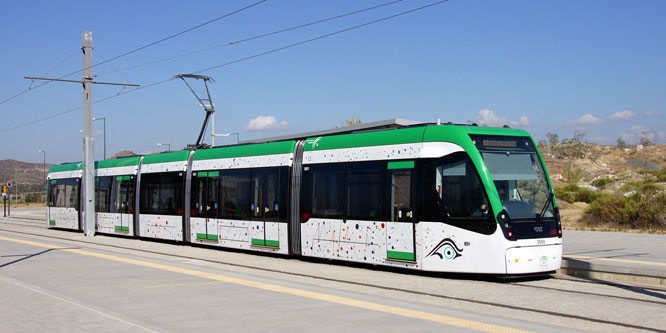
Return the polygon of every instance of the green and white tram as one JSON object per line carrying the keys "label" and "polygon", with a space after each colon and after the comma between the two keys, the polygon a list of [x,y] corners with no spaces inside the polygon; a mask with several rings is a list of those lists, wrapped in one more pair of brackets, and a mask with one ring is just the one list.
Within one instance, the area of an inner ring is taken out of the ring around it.
{"label": "green and white tram", "polygon": [[[98,204],[97,232],[118,233],[117,226],[101,220],[133,220],[125,229],[121,221],[120,234],[203,244],[213,246],[395,266],[431,271],[498,274],[526,274],[552,272],[561,266],[562,234],[559,213],[545,165],[530,135],[523,130],[457,125],[394,125],[390,128],[362,127],[351,133],[313,133],[239,145],[134,157],[121,162],[103,161],[98,163],[97,178],[110,177],[109,181],[126,180],[125,191],[114,190],[113,184],[102,195],[96,187],[96,199],[115,198],[114,193],[125,193],[122,200],[107,199],[106,204]],[[62,172],[73,165],[54,166],[48,176],[69,183],[78,198],[80,168],[66,175]],[[49,217],[50,227],[80,229],[80,216],[75,211]],[[48,213],[56,214],[63,200],[57,200],[59,182],[51,183]],[[115,211],[100,215],[104,205],[128,208],[122,213]],[[122,172],[110,172],[115,168],[127,168]]]}

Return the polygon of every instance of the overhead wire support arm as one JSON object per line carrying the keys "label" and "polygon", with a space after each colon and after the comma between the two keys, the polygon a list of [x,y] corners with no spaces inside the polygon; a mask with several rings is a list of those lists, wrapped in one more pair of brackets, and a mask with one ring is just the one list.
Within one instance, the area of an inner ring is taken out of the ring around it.
{"label": "overhead wire support arm", "polygon": [[[174,79],[179,78],[186,84],[195,97],[199,102],[206,112],[206,114],[200,133],[194,146],[198,149],[201,145],[201,141],[206,130],[209,118],[215,111],[215,107],[213,103],[212,98],[208,86],[208,82],[215,82],[213,78],[208,76],[192,74],[178,74],[173,77]],[[206,90],[207,98],[201,97],[197,93],[190,85],[185,78],[190,78],[199,80],[200,79],[204,81],[204,85]]]}
{"label": "overhead wire support arm", "polygon": [[[75,80],[55,79],[51,78],[35,77],[24,77],[25,79],[36,80],[54,81],[65,82],[80,83],[84,83],[84,81],[80,80]],[[115,85],[122,86],[129,86],[138,87],[141,85],[134,84],[112,83],[104,82],[92,81],[93,84]]]}

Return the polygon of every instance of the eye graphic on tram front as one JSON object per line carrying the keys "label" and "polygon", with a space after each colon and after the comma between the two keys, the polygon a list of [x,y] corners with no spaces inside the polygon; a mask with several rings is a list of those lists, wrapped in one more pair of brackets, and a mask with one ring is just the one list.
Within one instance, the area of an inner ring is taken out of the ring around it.
{"label": "eye graphic on tram front", "polygon": [[445,238],[437,244],[434,248],[426,257],[429,257],[435,255],[440,257],[440,259],[452,260],[462,256],[463,249],[457,247],[454,241],[449,238]]}

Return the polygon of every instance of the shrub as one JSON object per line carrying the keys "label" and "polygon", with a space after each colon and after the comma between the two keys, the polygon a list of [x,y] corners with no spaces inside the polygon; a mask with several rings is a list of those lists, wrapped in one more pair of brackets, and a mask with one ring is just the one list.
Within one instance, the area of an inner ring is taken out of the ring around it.
{"label": "shrub", "polygon": [[37,202],[41,202],[42,198],[42,193],[36,193],[32,192],[34,193],[27,193],[25,196],[25,201],[26,203]]}
{"label": "shrub", "polygon": [[613,180],[607,177],[603,177],[595,180],[591,183],[594,186],[600,188],[602,188],[609,184],[613,182]]}
{"label": "shrub", "polygon": [[585,188],[582,188],[574,184],[569,184],[565,186],[555,189],[555,194],[557,199],[566,201],[570,203],[577,202],[581,202],[590,203],[599,197],[601,194]]}
{"label": "shrub", "polygon": [[571,203],[575,202],[575,194],[576,190],[573,188],[578,188],[578,186],[571,184],[563,187],[555,188],[555,195],[558,200],[562,200]]}
{"label": "shrub", "polygon": [[664,168],[662,169],[657,171],[653,170],[647,171],[651,174],[656,178],[656,182],[666,182],[666,168]]}
{"label": "shrub", "polygon": [[588,207],[584,214],[584,219],[595,224],[605,223],[619,227],[637,228],[645,230],[666,229],[666,194],[653,192],[637,193],[627,197],[622,196],[602,195],[598,196]]}

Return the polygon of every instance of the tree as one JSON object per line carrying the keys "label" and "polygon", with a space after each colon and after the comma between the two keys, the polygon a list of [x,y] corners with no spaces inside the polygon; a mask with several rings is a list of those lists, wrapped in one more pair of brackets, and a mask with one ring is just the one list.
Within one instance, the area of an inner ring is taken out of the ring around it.
{"label": "tree", "polygon": [[648,134],[647,132],[642,132],[642,136],[640,139],[640,144],[644,146],[648,146],[653,144],[653,142],[649,139]]}
{"label": "tree", "polygon": [[620,136],[617,140],[617,145],[616,143],[617,148],[622,149],[626,148],[627,145],[626,144],[625,140],[623,140]]}
{"label": "tree", "polygon": [[354,118],[356,117],[353,117],[346,119],[344,123],[344,126],[348,126],[359,125],[363,122],[359,119]]}
{"label": "tree", "polygon": [[559,135],[555,133],[550,133],[549,131],[546,135],[548,139],[548,141],[551,145],[555,145],[559,143]]}
{"label": "tree", "polygon": [[347,118],[344,122],[339,125],[341,126],[333,125],[332,128],[344,127],[346,127],[363,124],[360,118],[358,119],[354,117],[349,117],[351,118]]}

